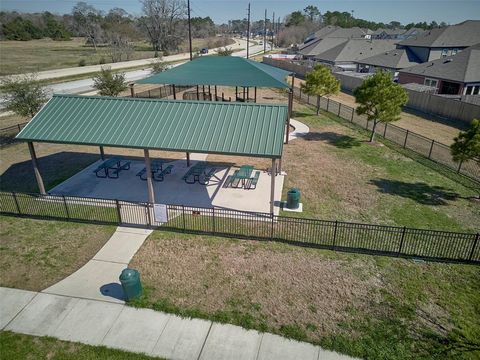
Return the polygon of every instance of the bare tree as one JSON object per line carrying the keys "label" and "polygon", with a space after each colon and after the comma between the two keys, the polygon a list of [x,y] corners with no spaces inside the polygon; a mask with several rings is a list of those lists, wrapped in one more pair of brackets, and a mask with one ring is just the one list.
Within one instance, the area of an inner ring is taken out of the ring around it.
{"label": "bare tree", "polygon": [[76,31],[83,36],[85,36],[88,42],[91,42],[96,51],[98,41],[102,34],[101,21],[102,17],[100,11],[96,9],[92,6],[84,2],[78,2],[73,8],[72,13],[73,17],[73,21]]}
{"label": "bare tree", "polygon": [[186,3],[182,0],[140,0],[143,6],[143,11],[145,15],[140,20],[147,33],[156,55],[158,55],[158,51],[173,49],[177,47],[182,42],[182,37],[177,35],[175,29],[179,24],[179,20],[185,16],[186,12]]}

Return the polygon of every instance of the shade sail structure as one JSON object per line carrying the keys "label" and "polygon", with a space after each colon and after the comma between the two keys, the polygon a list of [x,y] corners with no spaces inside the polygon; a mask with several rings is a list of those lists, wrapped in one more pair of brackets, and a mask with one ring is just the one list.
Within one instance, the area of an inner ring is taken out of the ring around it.
{"label": "shade sail structure", "polygon": [[271,104],[161,100],[137,98],[122,98],[91,96],[54,95],[51,99],[18,135],[17,139],[27,141],[106,146],[190,152],[211,153],[274,158],[281,158],[285,127],[288,111],[287,106]]}
{"label": "shade sail structure", "polygon": [[290,87],[285,78],[292,73],[275,67],[240,57],[226,56],[205,56],[193,60],[160,73],[135,82],[145,84],[199,85],[212,85],[254,87],[285,88]]}

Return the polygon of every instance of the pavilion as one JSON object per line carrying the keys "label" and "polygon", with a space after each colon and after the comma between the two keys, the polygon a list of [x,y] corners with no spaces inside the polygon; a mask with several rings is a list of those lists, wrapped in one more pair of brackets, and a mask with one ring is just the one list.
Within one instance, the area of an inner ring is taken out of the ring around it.
{"label": "pavilion", "polygon": [[[138,84],[148,84],[171,85],[173,90],[173,99],[177,100],[176,86],[196,86],[196,100],[201,100],[199,87],[202,86],[202,95],[207,91],[210,96],[213,85],[213,94],[211,98],[215,101],[222,101],[217,92],[217,86],[235,87],[236,101],[257,103],[257,88],[276,88],[289,90],[288,105],[288,114],[285,125],[285,143],[288,143],[288,135],[293,104],[293,95],[294,77],[292,72],[287,71],[255,61],[240,57],[230,56],[212,56],[200,57],[165,71],[134,82]],[[131,84],[131,96],[135,98],[135,84]],[[292,74],[292,85],[287,83],[286,78]],[[253,87],[254,97],[250,98],[250,91]],[[243,92],[239,92],[238,87],[243,88]]]}
{"label": "pavilion", "polygon": [[119,98],[94,96],[54,95],[21,132],[17,135],[16,139],[27,142],[31,156],[36,179],[41,194],[46,194],[34,147],[34,142],[99,146],[101,159],[104,159],[104,147],[143,149],[145,166],[147,173],[148,203],[155,204],[154,186],[152,180],[149,150],[157,150],[192,153],[214,154],[268,158],[272,161],[271,181],[270,212],[274,212],[274,199],[276,170],[276,163],[282,156],[285,126],[289,113],[288,107],[284,105],[229,102],[161,100],[138,98]]}

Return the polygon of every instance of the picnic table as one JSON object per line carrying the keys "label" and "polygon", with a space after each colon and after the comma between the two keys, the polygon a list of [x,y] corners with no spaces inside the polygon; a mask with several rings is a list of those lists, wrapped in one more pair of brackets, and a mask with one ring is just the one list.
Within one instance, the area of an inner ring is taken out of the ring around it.
{"label": "picnic table", "polygon": [[[196,181],[204,185],[207,185],[210,179],[213,175],[216,170],[215,168],[209,169],[211,170],[207,172],[205,171],[209,166],[210,165],[206,162],[198,162],[198,163],[191,167],[188,171],[183,177],[182,179],[188,184],[194,184]],[[202,177],[203,175],[204,179],[203,184],[200,179],[201,175]],[[189,180],[192,176],[193,177],[193,181],[189,181]]]}
{"label": "picnic table", "polygon": [[242,166],[241,166],[236,175],[236,178],[242,181],[242,186],[245,187],[245,180],[250,179],[251,175],[253,171],[254,167],[250,165],[244,165]]}
{"label": "picnic table", "polygon": [[253,174],[254,167],[249,165],[245,165],[240,167],[240,169],[235,171],[232,175],[228,177],[223,187],[237,187],[241,180],[243,189],[255,189],[259,179],[260,175],[260,171],[256,171],[254,177],[252,177],[252,172]]}
{"label": "picnic table", "polygon": [[[121,157],[113,157],[101,163],[94,171],[97,177],[102,178],[118,178],[121,171],[130,169],[130,162],[125,160]],[[112,169],[112,172],[108,171]]]}
{"label": "picnic table", "polygon": [[[166,160],[157,159],[153,160],[152,159],[150,166],[152,174],[153,180],[158,181],[163,181],[164,179],[164,175],[169,174],[170,174],[174,166],[172,165],[168,165],[164,170],[163,166],[164,164],[170,162]],[[140,177],[141,180],[147,180],[147,176],[146,167],[143,168],[143,169],[139,171],[136,175]]]}

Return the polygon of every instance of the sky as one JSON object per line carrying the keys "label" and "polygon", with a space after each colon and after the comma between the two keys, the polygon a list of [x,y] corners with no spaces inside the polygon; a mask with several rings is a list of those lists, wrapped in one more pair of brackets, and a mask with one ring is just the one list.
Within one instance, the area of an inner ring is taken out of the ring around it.
{"label": "sky", "polygon": [[[381,0],[347,0],[325,1],[275,0],[251,0],[251,20],[263,19],[265,8],[268,13],[268,18],[272,18],[272,12],[275,11],[275,18],[282,17],[296,10],[301,10],[308,5],[316,5],[322,13],[328,11],[353,11],[356,18],[386,23],[395,20],[405,24],[412,22],[429,22],[433,20],[439,22],[444,21],[449,24],[454,24],[469,19],[480,19],[480,0],[397,0],[393,1]],[[231,19],[240,19],[246,17],[248,1],[228,0],[191,0],[192,16],[210,16],[216,24],[225,23]],[[39,12],[48,11],[59,14],[69,13],[78,0],[0,0],[0,10],[16,10],[20,12]],[[86,2],[104,11],[117,7],[123,8],[128,12],[135,15],[141,15],[141,5],[139,0],[83,0]]]}

